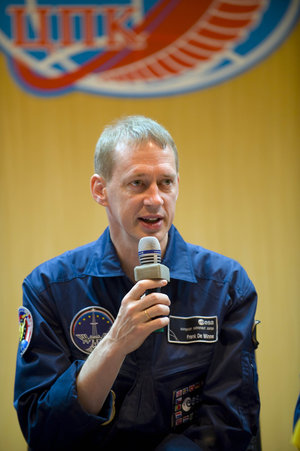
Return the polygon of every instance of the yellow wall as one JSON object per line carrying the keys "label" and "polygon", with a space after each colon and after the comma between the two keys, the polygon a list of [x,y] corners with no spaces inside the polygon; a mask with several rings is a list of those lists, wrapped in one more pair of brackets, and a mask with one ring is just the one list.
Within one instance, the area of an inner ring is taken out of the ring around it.
{"label": "yellow wall", "polygon": [[245,266],[259,293],[258,319],[262,322],[258,331],[260,346],[257,354],[262,405],[261,422],[263,451],[293,450],[290,441],[293,412],[299,388],[299,292],[299,255],[300,201],[299,155],[300,103],[299,86],[300,74],[299,53],[300,31],[299,25],[285,43],[262,63],[242,75],[216,87],[190,94],[162,99],[134,100],[108,98],[76,93],[54,98],[36,98],[22,91],[8,74],[4,58],[0,57],[0,138],[1,262],[0,273],[1,319],[0,450],[25,450],[26,446],[19,429],[12,405],[15,359],[18,337],[17,309],[21,302],[21,282],[30,270],[40,262],[65,250],[95,239],[106,225],[105,211],[92,200],[89,191],[89,178],[93,170],[92,160],[95,142],[104,124],[119,115],[140,113],[151,116],[166,125],[174,136],[181,155],[181,192],[177,207],[176,224],[186,239],[238,259]]}

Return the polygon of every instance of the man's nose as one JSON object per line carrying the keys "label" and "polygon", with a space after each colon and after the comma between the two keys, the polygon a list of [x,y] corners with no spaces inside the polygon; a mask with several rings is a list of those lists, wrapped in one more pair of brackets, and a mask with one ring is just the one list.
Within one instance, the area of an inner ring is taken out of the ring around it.
{"label": "man's nose", "polygon": [[159,206],[163,205],[164,201],[161,195],[159,188],[157,184],[151,184],[145,193],[144,204],[144,205],[149,206]]}

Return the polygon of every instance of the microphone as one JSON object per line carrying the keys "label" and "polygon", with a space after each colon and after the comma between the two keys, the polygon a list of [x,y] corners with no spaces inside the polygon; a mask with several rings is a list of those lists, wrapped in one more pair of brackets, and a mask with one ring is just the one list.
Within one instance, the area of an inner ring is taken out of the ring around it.
{"label": "microphone", "polygon": [[[161,263],[161,251],[160,244],[157,238],[150,236],[140,238],[138,249],[138,253],[140,264],[141,265],[134,268],[134,276],[136,281],[147,279],[160,280],[164,279],[165,280],[170,281],[170,275],[169,268]],[[146,290],[146,295],[152,292],[159,292],[161,291],[160,287],[148,290]],[[163,332],[163,328],[156,330],[156,332]]]}

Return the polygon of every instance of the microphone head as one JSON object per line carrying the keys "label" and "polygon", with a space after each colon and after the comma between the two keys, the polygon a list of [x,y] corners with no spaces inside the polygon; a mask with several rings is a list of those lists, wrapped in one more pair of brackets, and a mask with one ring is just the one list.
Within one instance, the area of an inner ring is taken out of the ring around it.
{"label": "microphone head", "polygon": [[138,253],[140,264],[142,265],[146,264],[159,263],[161,262],[161,251],[160,244],[157,238],[152,236],[148,236],[140,239],[138,247]]}

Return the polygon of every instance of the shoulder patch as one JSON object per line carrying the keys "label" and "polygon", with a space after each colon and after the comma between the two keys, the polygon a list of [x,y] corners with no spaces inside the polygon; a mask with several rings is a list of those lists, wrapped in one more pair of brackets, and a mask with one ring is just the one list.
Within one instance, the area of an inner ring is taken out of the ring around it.
{"label": "shoulder patch", "polygon": [[77,348],[86,354],[90,354],[97,345],[109,331],[114,321],[114,317],[106,309],[96,306],[90,306],[79,311],[74,317],[70,326],[70,334],[72,341]]}
{"label": "shoulder patch", "polygon": [[18,310],[19,324],[19,349],[21,356],[23,355],[28,348],[31,340],[33,329],[33,320],[31,312],[25,307],[21,306]]}

